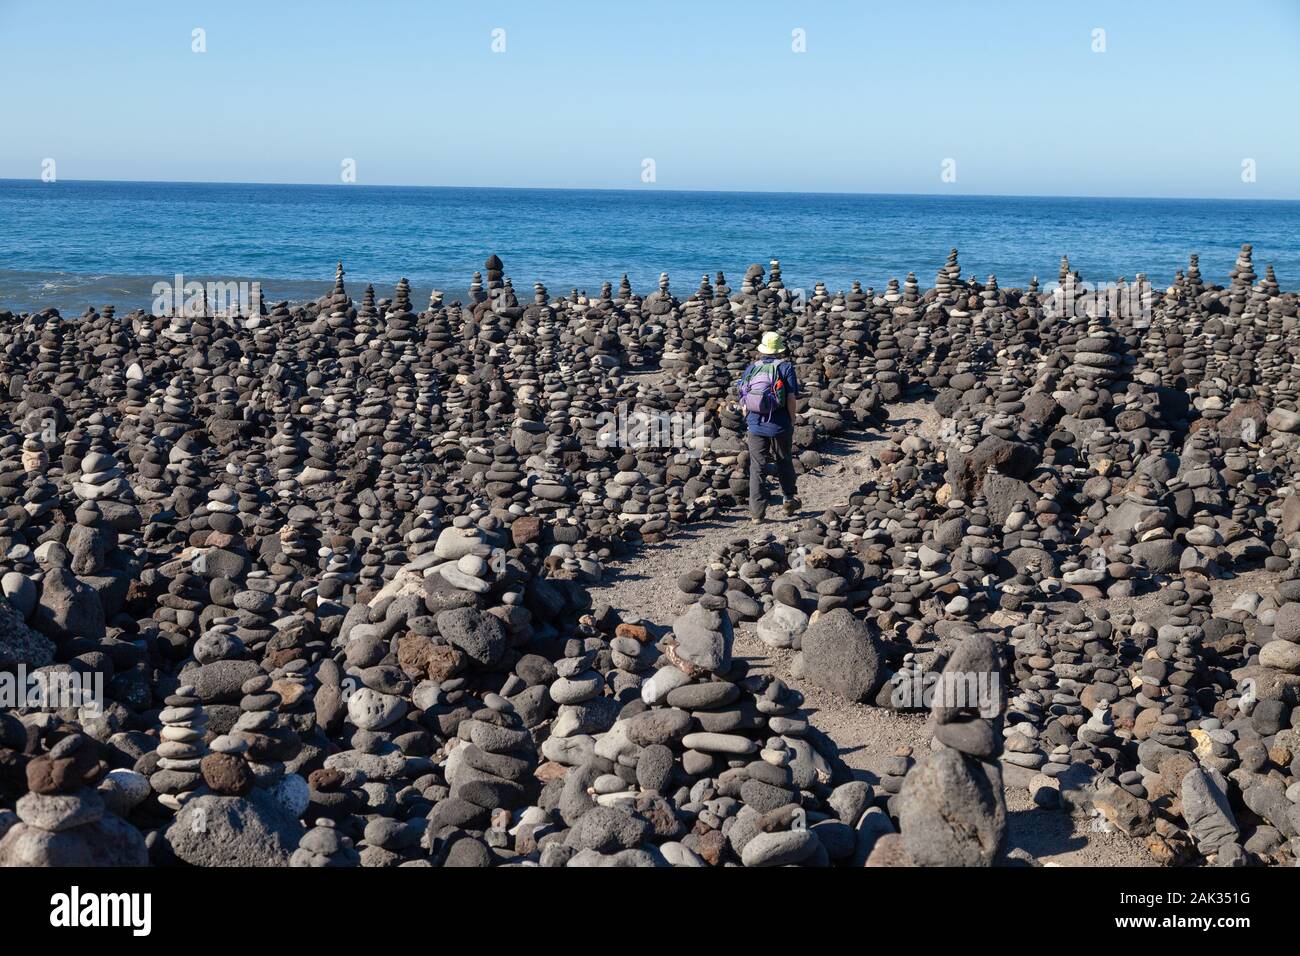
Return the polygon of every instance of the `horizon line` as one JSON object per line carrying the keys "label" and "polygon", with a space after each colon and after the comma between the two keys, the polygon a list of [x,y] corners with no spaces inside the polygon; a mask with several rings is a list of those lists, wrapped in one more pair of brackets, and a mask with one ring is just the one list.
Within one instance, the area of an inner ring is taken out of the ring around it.
{"label": "horizon line", "polygon": [[1258,197],[1109,195],[1099,194],[1029,194],[962,192],[861,192],[838,190],[790,190],[730,189],[710,187],[679,188],[596,186],[495,186],[446,184],[434,185],[384,183],[311,183],[289,182],[202,180],[58,179],[48,183],[38,178],[0,177],[0,183],[28,183],[55,187],[61,182],[81,184],[136,185],[257,186],[278,186],[307,188],[445,190],[479,189],[488,190],[548,192],[689,193],[745,195],[808,195],[912,198],[1073,199],[1171,201],[1300,203],[1300,198]]}

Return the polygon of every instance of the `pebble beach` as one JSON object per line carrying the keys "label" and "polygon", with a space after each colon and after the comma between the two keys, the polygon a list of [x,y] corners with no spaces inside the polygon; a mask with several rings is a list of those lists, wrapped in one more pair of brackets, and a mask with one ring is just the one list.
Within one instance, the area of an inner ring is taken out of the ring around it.
{"label": "pebble beach", "polygon": [[[1171,278],[1081,276],[1065,256],[1053,281],[1012,286],[964,273],[956,248],[933,277],[788,289],[776,258],[749,267],[733,288],[722,272],[636,289],[626,275],[593,292],[517,286],[495,254],[461,287],[416,303],[405,278],[390,289],[352,283],[342,262],[318,299],[215,306],[204,298],[170,310],[0,311],[0,866],[534,867],[1294,866],[1300,849],[1300,300],[1245,244],[1222,285],[1206,280],[1196,254]],[[783,334],[801,383],[794,442],[803,510],[751,524],[745,426],[734,388],[765,332]]]}

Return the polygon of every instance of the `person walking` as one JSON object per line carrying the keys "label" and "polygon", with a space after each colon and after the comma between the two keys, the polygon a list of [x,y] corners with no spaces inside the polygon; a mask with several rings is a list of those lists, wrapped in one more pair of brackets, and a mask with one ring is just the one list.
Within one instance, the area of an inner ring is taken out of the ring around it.
{"label": "person walking", "polygon": [[796,402],[800,389],[793,364],[788,360],[785,341],[778,332],[766,332],[762,337],[755,360],[747,367],[738,384],[741,408],[746,412],[751,521],[758,522],[764,519],[768,500],[765,471],[769,461],[775,465],[783,497],[783,512],[788,517],[797,514],[802,506],[797,496],[797,482],[792,460],[792,444]]}

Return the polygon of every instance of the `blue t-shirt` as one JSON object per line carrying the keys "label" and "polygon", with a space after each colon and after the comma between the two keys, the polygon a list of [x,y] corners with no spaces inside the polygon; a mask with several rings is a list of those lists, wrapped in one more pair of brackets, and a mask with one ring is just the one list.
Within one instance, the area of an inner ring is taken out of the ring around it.
{"label": "blue t-shirt", "polygon": [[[770,419],[766,422],[760,414],[751,412],[747,414],[747,431],[752,434],[767,437],[772,437],[792,430],[792,423],[786,407],[783,403],[780,408],[774,411]],[[782,380],[789,395],[799,395],[800,389],[793,364],[788,361],[780,361],[777,367],[777,377]],[[746,376],[756,364],[768,364],[763,360],[752,363],[746,370]]]}

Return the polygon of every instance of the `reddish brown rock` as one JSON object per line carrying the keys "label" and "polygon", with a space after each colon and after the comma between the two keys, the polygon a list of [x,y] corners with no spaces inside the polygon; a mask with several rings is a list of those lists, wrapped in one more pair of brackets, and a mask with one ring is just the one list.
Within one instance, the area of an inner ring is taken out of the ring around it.
{"label": "reddish brown rock", "polygon": [[90,739],[79,734],[61,741],[49,752],[33,759],[26,765],[26,777],[29,790],[37,793],[48,794],[73,791],[94,783],[100,774],[101,767]]}
{"label": "reddish brown rock", "polygon": [[644,625],[627,623],[619,623],[615,630],[615,636],[629,638],[643,644],[652,642],[652,638],[647,629]]}
{"label": "reddish brown rock", "polygon": [[425,678],[438,681],[446,680],[459,674],[466,666],[466,658],[463,652],[449,645],[435,643],[430,637],[409,632],[398,640],[398,661],[403,671],[413,678]]}
{"label": "reddish brown rock", "polygon": [[725,838],[721,831],[711,829],[700,835],[696,851],[701,858],[711,866],[717,866],[721,863],[726,844]]}
{"label": "reddish brown rock", "polygon": [[539,541],[541,537],[541,518],[534,516],[522,516],[515,519],[511,526],[512,541],[519,548]]}
{"label": "reddish brown rock", "polygon": [[[1160,762],[1159,771],[1154,780],[1158,781],[1165,795],[1174,796],[1181,794],[1183,779],[1186,774],[1197,767],[1197,763],[1190,755],[1183,753],[1176,753]],[[1155,782],[1149,778],[1149,787]]]}
{"label": "reddish brown rock", "polygon": [[268,652],[263,659],[263,666],[268,669],[277,669],[283,667],[292,661],[306,657],[303,649],[295,647],[281,648]]}
{"label": "reddish brown rock", "polygon": [[229,796],[241,796],[249,792],[255,784],[255,777],[245,761],[236,755],[220,753],[210,753],[203,758],[200,765],[200,771],[207,786],[216,793]]}

